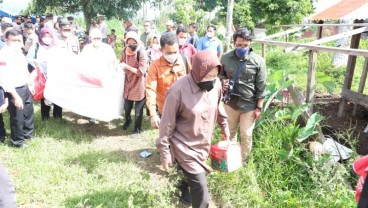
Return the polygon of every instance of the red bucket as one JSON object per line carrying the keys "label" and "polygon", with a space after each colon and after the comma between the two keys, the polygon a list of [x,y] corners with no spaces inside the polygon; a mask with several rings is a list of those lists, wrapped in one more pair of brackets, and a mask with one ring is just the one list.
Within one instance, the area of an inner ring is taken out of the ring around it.
{"label": "red bucket", "polygon": [[242,162],[241,149],[239,143],[235,142],[224,141],[220,141],[220,142],[216,144],[211,146],[210,151],[210,155],[211,167],[216,170],[224,172],[231,172],[241,167],[242,166]]}

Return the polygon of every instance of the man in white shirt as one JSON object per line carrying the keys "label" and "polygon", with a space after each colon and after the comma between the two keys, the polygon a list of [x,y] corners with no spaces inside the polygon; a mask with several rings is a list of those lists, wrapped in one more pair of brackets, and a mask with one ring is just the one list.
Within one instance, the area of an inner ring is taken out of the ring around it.
{"label": "man in white shirt", "polygon": [[31,140],[34,127],[34,114],[33,109],[32,96],[27,84],[29,81],[29,74],[27,66],[27,61],[21,50],[23,43],[22,33],[16,30],[11,30],[6,33],[7,44],[0,52],[0,84],[4,90],[10,94],[8,110],[10,115],[11,141],[13,146],[22,148],[26,146],[24,142],[26,138]]}
{"label": "man in white shirt", "polygon": [[104,15],[98,15],[99,24],[99,28],[102,34],[102,42],[107,43],[107,34],[108,28],[106,22],[105,24],[105,19]]}

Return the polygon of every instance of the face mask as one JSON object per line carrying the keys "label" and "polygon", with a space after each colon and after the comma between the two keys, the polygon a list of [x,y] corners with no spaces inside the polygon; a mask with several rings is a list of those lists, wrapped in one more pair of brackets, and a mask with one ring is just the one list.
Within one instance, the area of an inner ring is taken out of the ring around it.
{"label": "face mask", "polygon": [[52,39],[50,38],[42,38],[42,42],[47,45],[50,45],[52,43]]}
{"label": "face mask", "polygon": [[214,33],[212,32],[207,32],[207,36],[208,38],[212,38],[214,35]]}
{"label": "face mask", "polygon": [[248,47],[246,48],[236,48],[235,50],[236,56],[238,56],[240,58],[244,58],[248,53],[249,49]]}
{"label": "face mask", "polygon": [[71,32],[62,32],[62,35],[67,38],[71,36]]}
{"label": "face mask", "polygon": [[188,41],[184,38],[179,38],[178,41],[179,45],[181,46],[186,45],[184,44]]}
{"label": "face mask", "polygon": [[20,25],[21,23],[22,22],[17,22],[17,25]]}
{"label": "face mask", "polygon": [[178,57],[177,54],[173,54],[167,55],[165,53],[164,57],[170,64],[174,64]]}
{"label": "face mask", "polygon": [[216,79],[213,80],[201,82],[200,81],[197,85],[202,89],[203,89],[207,91],[211,91],[213,88],[216,81]]}
{"label": "face mask", "polygon": [[158,51],[160,47],[159,44],[154,44],[153,43],[152,48],[157,51],[157,49]]}
{"label": "face mask", "polygon": [[93,40],[91,41],[93,45],[93,46],[98,47],[102,44],[102,41],[100,40]]}
{"label": "face mask", "polygon": [[131,51],[135,51],[137,49],[138,45],[130,45],[128,46]]}

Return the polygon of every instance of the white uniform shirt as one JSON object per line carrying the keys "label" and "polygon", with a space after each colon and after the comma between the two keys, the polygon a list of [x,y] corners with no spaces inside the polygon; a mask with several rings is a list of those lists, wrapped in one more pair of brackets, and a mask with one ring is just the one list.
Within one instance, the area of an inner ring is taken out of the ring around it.
{"label": "white uniform shirt", "polygon": [[20,87],[27,84],[28,80],[29,74],[27,66],[27,61],[21,50],[16,51],[12,47],[6,46],[0,50],[0,84],[6,92],[14,92],[16,87]]}

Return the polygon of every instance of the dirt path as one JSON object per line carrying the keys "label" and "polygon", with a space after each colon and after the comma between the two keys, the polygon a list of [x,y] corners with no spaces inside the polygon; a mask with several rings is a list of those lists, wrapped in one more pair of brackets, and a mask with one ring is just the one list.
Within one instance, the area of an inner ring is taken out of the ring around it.
{"label": "dirt path", "polygon": [[[128,157],[144,171],[150,175],[150,182],[155,186],[164,186],[169,182],[165,172],[161,169],[160,156],[155,146],[155,141],[158,135],[158,130],[153,130],[149,128],[149,121],[144,121],[144,130],[139,137],[134,137],[129,134],[130,130],[124,132],[121,128],[122,121],[119,119],[109,123],[101,122],[97,124],[90,124],[86,118],[70,113],[64,113],[63,119],[79,124],[84,130],[97,137],[91,144],[97,150],[113,152],[117,152],[123,156],[121,157]],[[139,153],[146,150],[152,153],[151,157],[144,158],[140,157]],[[213,208],[217,207],[214,201],[210,201],[210,207]],[[189,206],[181,205],[178,207],[185,208]]]}

